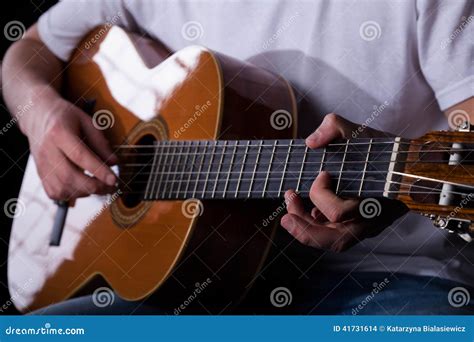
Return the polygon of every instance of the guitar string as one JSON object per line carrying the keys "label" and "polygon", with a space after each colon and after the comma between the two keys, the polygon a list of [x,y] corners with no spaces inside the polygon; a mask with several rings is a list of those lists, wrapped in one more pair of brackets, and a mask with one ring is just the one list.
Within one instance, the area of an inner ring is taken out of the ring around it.
{"label": "guitar string", "polygon": [[[426,189],[431,191],[421,192],[415,192],[417,193],[433,194],[440,193],[447,193],[455,195],[466,196],[472,195],[472,193],[463,192],[461,191],[447,190],[443,191],[437,187],[429,187],[421,185],[411,184],[403,182],[392,181],[388,181],[388,183],[395,184],[403,186],[408,186],[421,189]],[[376,180],[366,179],[363,183],[387,183],[386,181],[380,180]],[[264,182],[266,178],[255,178],[252,182]],[[353,182],[357,180],[350,178],[341,178],[341,181],[348,181]],[[173,194],[180,193],[186,194],[188,192],[182,191],[172,191]],[[213,191],[204,189],[199,191],[200,193],[205,192],[213,193]],[[385,192],[382,190],[370,190],[370,191],[382,193]],[[252,181],[251,177],[246,179],[241,179],[241,181]],[[167,182],[167,184],[174,183],[178,182],[178,180]],[[202,178],[201,180],[195,180],[195,182],[205,182]],[[140,191],[138,192],[125,192],[128,193],[145,193]],[[314,178],[306,178],[305,180],[311,181]],[[273,180],[279,181],[281,178],[274,178]],[[268,190],[267,192],[274,192],[278,190]],[[263,191],[255,190],[256,193],[260,193]],[[216,182],[215,180],[211,180],[210,183]],[[410,191],[409,190],[408,194],[415,193]],[[297,178],[293,178],[290,180],[297,180]],[[231,190],[230,193],[234,193],[236,192]],[[242,190],[242,192],[247,192],[249,191]],[[223,192],[221,189],[217,192]],[[363,190],[362,192],[367,192],[367,190]],[[139,183],[145,183],[143,182],[136,182]],[[392,190],[388,192],[394,192]],[[348,192],[344,190],[343,192]]]}

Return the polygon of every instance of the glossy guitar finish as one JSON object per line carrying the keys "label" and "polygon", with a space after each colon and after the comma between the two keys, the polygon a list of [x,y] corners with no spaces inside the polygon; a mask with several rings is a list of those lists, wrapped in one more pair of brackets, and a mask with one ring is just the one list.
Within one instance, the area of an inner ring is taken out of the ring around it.
{"label": "glossy guitar finish", "polygon": [[[150,296],[165,311],[171,313],[187,301],[185,313],[228,313],[251,286],[264,260],[276,228],[257,224],[282,208],[282,196],[285,189],[295,189],[304,197],[308,197],[309,189],[318,172],[328,171],[334,179],[334,191],[340,196],[369,198],[386,197],[402,201],[409,209],[430,217],[436,226],[455,232],[469,242],[474,236],[474,133],[467,129],[451,132],[433,132],[412,141],[400,138],[366,138],[336,141],[321,149],[309,150],[302,139],[291,139],[296,133],[296,109],[292,89],[285,80],[266,71],[199,47],[188,47],[172,55],[163,45],[113,27],[99,29],[84,40],[73,57],[67,71],[65,92],[71,101],[90,110],[94,122],[118,150],[120,161],[120,192],[107,199],[94,196],[76,201],[69,209],[63,234],[59,246],[50,245],[56,206],[47,198],[30,157],[20,195],[25,211],[14,220],[8,263],[9,285],[16,307],[26,312],[90,291],[105,281],[124,299],[137,300]],[[197,300],[187,300],[205,281],[206,287]],[[274,118],[281,113],[287,116],[280,122]]]}
{"label": "glossy guitar finish", "polygon": [[[220,201],[141,201],[130,206],[120,197],[107,198],[95,196],[76,200],[70,208],[59,246],[50,246],[51,229],[57,208],[44,192],[32,158],[30,158],[19,198],[27,210],[15,219],[11,238],[8,264],[9,286],[16,307],[23,312],[28,312],[88,291],[87,284],[100,285],[103,279],[124,299],[139,300],[153,293],[159,303],[170,312],[184,302],[199,284],[210,278],[213,282],[185,312],[203,312],[203,307],[214,313],[229,310],[248,290],[266,255],[275,227],[259,228],[254,223],[273,212],[276,203],[269,201],[236,201],[231,204]],[[72,58],[68,68],[65,87],[68,99],[80,107],[92,106],[98,126],[107,121],[104,131],[112,145],[140,143],[144,136],[158,140],[271,139],[292,138],[296,130],[296,106],[292,90],[285,80],[266,71],[197,46],[188,47],[172,55],[159,43],[128,33],[117,27],[98,29],[83,41]],[[270,117],[275,110],[285,110],[293,115],[291,128],[279,129],[272,128]],[[124,156],[120,162],[127,164]]]}

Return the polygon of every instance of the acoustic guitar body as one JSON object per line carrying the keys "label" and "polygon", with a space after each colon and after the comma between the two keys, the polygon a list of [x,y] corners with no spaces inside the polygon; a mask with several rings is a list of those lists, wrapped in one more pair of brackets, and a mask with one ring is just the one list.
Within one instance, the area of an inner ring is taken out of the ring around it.
{"label": "acoustic guitar body", "polygon": [[[8,272],[9,286],[15,306],[22,312],[28,312],[92,291],[99,286],[107,286],[123,299],[134,301],[150,297],[166,313],[227,313],[241,300],[256,278],[271,244],[276,225],[264,227],[261,222],[273,212],[278,204],[270,200],[242,200],[222,201],[218,199],[200,201],[196,199],[146,201],[133,197],[136,185],[131,174],[141,172],[133,167],[133,155],[118,148],[120,163],[118,172],[121,182],[130,193],[117,193],[110,196],[93,196],[78,199],[70,204],[59,245],[51,244],[51,238],[57,207],[44,191],[33,160],[30,156],[18,201],[9,249]],[[64,91],[69,100],[90,113],[98,129],[102,129],[113,147],[147,145],[160,140],[283,139],[294,137],[296,129],[296,105],[290,85],[283,79],[269,72],[197,46],[191,46],[172,54],[162,44],[125,31],[117,27],[101,27],[86,37],[76,50],[67,69]],[[270,117],[277,109],[291,113],[293,125],[283,129],[274,129]]]}

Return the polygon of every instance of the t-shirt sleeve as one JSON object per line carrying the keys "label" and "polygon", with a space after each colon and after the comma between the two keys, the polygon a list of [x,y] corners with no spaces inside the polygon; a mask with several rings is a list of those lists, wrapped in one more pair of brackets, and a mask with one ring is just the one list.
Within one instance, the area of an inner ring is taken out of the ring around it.
{"label": "t-shirt sleeve", "polygon": [[136,25],[134,19],[128,10],[124,0],[62,0],[42,15],[38,21],[38,26],[39,36],[52,53],[62,60],[67,61],[70,57],[74,49],[84,36],[93,29],[98,26],[104,24],[117,25],[132,31],[136,30]]}
{"label": "t-shirt sleeve", "polygon": [[444,110],[473,96],[474,92],[473,56],[474,48],[473,41],[474,21],[472,0],[417,0],[417,40],[420,64],[424,76],[434,91],[441,110]]}

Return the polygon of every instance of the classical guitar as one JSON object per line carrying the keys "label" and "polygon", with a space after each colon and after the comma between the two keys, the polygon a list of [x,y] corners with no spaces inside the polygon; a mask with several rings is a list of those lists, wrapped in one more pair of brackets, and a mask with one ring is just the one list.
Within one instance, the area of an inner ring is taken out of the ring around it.
{"label": "classical guitar", "polygon": [[[470,201],[474,183],[473,147],[474,135],[466,126],[457,131],[433,132],[413,141],[399,138],[337,140],[323,149],[309,151],[303,140],[295,139],[297,119],[295,99],[291,86],[282,78],[267,71],[198,46],[187,47],[173,54],[162,44],[125,31],[117,27],[100,27],[85,38],[71,58],[65,77],[64,94],[72,102],[90,112],[94,124],[101,129],[117,151],[120,161],[117,167],[120,183],[117,192],[109,196],[92,196],[69,202],[52,203],[43,189],[33,158],[29,159],[16,209],[9,251],[8,268],[9,286],[15,306],[24,313],[85,293],[105,284],[124,299],[137,300],[151,296],[171,311],[187,301],[190,312],[202,312],[203,307],[213,313],[228,312],[245,294],[255,280],[269,250],[278,220],[267,220],[283,204],[282,195],[286,189],[295,189],[306,198],[311,184],[319,171],[328,170],[334,179],[334,190],[342,196],[372,199],[386,197],[402,201],[412,210],[432,218],[437,226],[459,234],[468,240],[473,236],[474,210]],[[196,293],[199,288],[199,300],[189,301],[189,296]],[[372,214],[377,212],[377,201],[373,201]]]}

